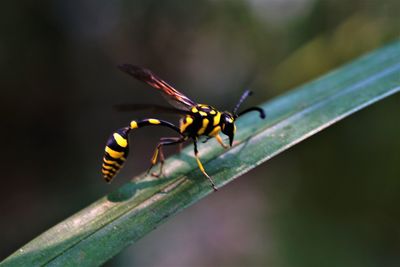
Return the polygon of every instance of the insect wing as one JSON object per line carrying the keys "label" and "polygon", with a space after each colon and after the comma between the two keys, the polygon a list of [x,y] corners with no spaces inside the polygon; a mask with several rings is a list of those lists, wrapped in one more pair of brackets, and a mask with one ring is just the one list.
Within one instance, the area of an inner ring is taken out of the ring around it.
{"label": "insect wing", "polygon": [[189,114],[189,111],[172,107],[161,106],[152,104],[118,104],[113,106],[117,111],[124,112],[131,112],[143,110],[149,110],[153,113],[162,113],[175,114],[184,115]]}
{"label": "insect wing", "polygon": [[196,103],[175,89],[157,76],[151,71],[147,69],[129,64],[124,64],[119,66],[118,66],[120,70],[128,74],[141,81],[142,81],[159,90],[166,96],[169,103],[178,108],[183,108],[187,110],[196,105]]}

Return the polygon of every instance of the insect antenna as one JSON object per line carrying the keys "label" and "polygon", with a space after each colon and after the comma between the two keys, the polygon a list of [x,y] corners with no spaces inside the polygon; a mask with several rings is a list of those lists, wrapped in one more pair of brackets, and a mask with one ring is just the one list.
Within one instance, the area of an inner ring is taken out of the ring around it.
{"label": "insect antenna", "polygon": [[237,111],[240,107],[242,103],[243,103],[245,99],[251,95],[252,95],[252,92],[249,90],[245,90],[245,91],[240,98],[238,102],[233,110],[233,114],[236,118],[237,116]]}
{"label": "insect antenna", "polygon": [[266,117],[265,113],[263,109],[259,107],[253,107],[249,108],[241,112],[237,115],[238,117],[241,116],[246,113],[253,111],[258,111],[260,114],[260,118],[264,119]]}
{"label": "insect antenna", "polygon": [[233,115],[236,117],[242,116],[244,114],[253,111],[258,111],[260,114],[260,118],[264,119],[266,117],[263,109],[259,107],[252,107],[245,110],[237,114],[237,112],[241,105],[244,101],[248,97],[252,95],[252,91],[248,90],[245,90],[235,107],[233,111]]}

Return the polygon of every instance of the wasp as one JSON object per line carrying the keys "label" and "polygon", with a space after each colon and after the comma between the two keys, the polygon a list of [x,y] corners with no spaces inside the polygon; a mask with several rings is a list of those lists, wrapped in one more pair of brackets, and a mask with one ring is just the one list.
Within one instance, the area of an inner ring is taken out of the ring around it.
{"label": "wasp", "polygon": [[160,168],[158,173],[152,173],[152,175],[158,177],[163,175],[163,169],[164,159],[163,147],[173,145],[181,144],[186,141],[192,140],[194,144],[194,153],[196,161],[200,170],[210,182],[213,189],[217,190],[214,181],[206,172],[200,160],[198,153],[198,143],[199,137],[204,136],[208,139],[215,138],[222,147],[228,148],[221,138],[220,132],[229,137],[229,146],[232,146],[236,129],[235,120],[244,114],[253,111],[257,111],[262,119],[266,118],[262,108],[256,107],[252,107],[238,113],[238,109],[246,98],[251,95],[251,91],[247,90],[243,93],[232,112],[226,111],[222,112],[209,105],[203,104],[198,104],[177,90],[148,69],[129,64],[118,65],[120,70],[126,73],[158,90],[166,97],[168,101],[173,107],[167,107],[154,105],[138,104],[128,104],[115,106],[122,111],[132,111],[140,109],[151,108],[155,110],[178,114],[182,117],[179,122],[179,126],[164,120],[154,118],[150,118],[139,120],[132,120],[128,126],[116,130],[109,138],[106,144],[102,167],[102,173],[105,180],[109,183],[122,167],[129,153],[129,140],[128,136],[133,130],[148,126],[168,127],[177,133],[179,137],[164,137],[160,139],[151,158],[151,164],[148,173],[156,163],[160,160]]}

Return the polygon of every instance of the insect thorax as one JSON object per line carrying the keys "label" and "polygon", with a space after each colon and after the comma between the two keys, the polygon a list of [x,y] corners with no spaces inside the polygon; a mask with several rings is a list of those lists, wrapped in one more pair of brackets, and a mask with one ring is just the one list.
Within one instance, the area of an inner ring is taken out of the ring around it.
{"label": "insect thorax", "polygon": [[210,106],[202,104],[198,104],[190,109],[190,113],[180,120],[180,129],[181,133],[187,136],[191,137],[195,137],[203,135],[210,136],[214,136],[218,134],[221,130],[221,112]]}

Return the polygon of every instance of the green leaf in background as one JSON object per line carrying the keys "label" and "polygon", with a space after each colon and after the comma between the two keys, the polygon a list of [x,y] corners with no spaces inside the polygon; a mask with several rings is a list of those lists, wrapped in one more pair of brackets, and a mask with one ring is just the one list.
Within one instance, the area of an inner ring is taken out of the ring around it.
{"label": "green leaf in background", "polygon": [[[261,105],[267,113],[267,120],[260,120],[257,114],[249,114],[238,120],[235,145],[232,149],[224,150],[213,140],[200,146],[200,155],[208,172],[215,180],[218,187],[222,186],[288,148],[358,110],[400,90],[400,43],[398,42],[368,55],[319,79]],[[157,179],[144,175],[135,178],[124,186],[50,229],[27,244],[2,262],[0,266],[98,266],[118,253],[127,246],[135,242],[163,222],[170,216],[196,202],[214,191],[198,169],[193,154],[193,149],[190,145],[179,154],[167,159],[165,169],[168,178]]]}

